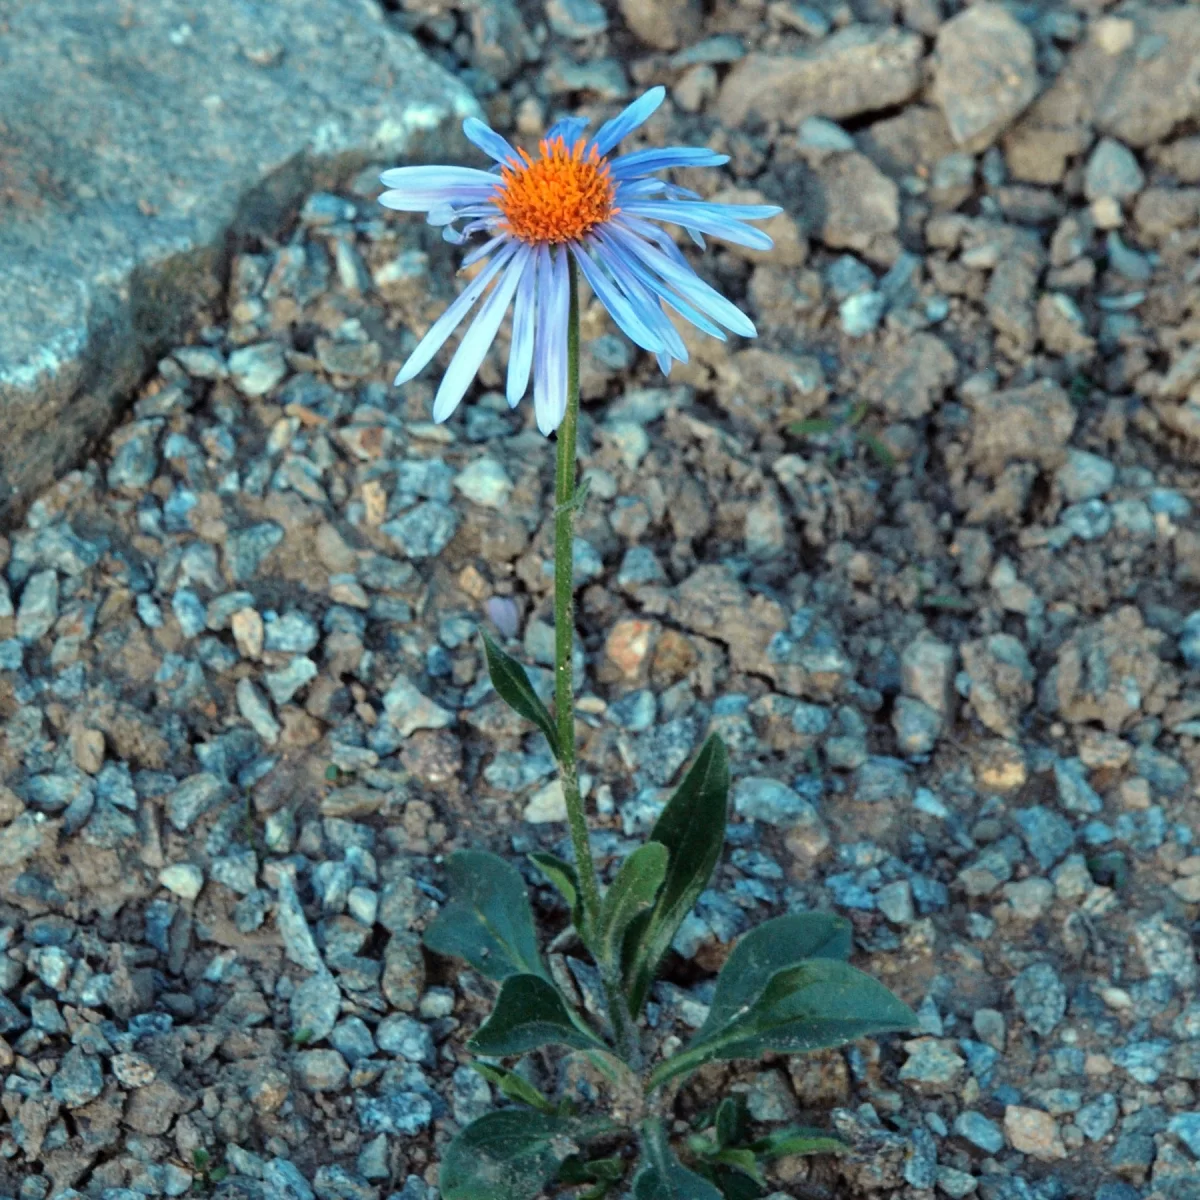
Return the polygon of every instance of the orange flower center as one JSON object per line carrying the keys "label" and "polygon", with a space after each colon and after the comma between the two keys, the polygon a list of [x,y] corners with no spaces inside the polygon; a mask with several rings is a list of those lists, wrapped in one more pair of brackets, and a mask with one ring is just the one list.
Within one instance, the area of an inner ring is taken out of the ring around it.
{"label": "orange flower center", "polygon": [[618,211],[614,205],[615,185],[609,177],[609,164],[594,147],[584,156],[585,140],[580,138],[569,150],[562,138],[540,141],[541,158],[534,160],[523,150],[517,150],[521,160],[511,159],[501,168],[502,183],[498,184],[496,202],[505,217],[505,227],[511,235],[527,243],[564,243],[580,238],[596,226],[608,220]]}

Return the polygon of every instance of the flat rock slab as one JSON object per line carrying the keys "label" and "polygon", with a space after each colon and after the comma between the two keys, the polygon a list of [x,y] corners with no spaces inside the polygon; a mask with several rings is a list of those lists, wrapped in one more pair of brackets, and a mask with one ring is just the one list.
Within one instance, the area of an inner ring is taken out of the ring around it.
{"label": "flat rock slab", "polygon": [[121,399],[199,308],[219,297],[231,238],[254,233],[275,234],[301,196],[373,161],[426,160],[459,153],[458,123],[479,107],[461,83],[428,59],[367,0],[307,0],[302,4],[253,4],[240,0],[55,0],[19,0],[7,6],[0,44],[0,261],[5,265],[0,319],[0,523],[7,523],[41,489],[70,467],[117,416]]}

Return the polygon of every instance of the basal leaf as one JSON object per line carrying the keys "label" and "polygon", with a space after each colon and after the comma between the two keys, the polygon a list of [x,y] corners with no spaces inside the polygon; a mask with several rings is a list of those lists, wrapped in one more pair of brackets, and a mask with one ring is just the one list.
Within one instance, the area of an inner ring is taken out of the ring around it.
{"label": "basal leaf", "polygon": [[517,974],[547,975],[538,950],[535,927],[524,881],[516,868],[496,855],[478,851],[460,851],[446,860],[451,898],[424,933],[424,944],[435,953],[464,959],[484,975],[498,982]]}
{"label": "basal leaf", "polygon": [[489,1082],[496,1086],[505,1097],[511,1100],[523,1103],[543,1113],[552,1114],[557,1112],[557,1106],[544,1096],[542,1092],[516,1072],[504,1067],[473,1060],[467,1064]]}
{"label": "basal leaf", "polygon": [[756,1200],[765,1195],[766,1189],[762,1187],[753,1179],[739,1170],[720,1166],[712,1168],[713,1181],[719,1189],[725,1200]]}
{"label": "basal leaf", "polygon": [[757,1184],[765,1188],[766,1182],[755,1154],[749,1148],[731,1148],[718,1151],[709,1157],[710,1164],[725,1166],[738,1171],[752,1179]]}
{"label": "basal leaf", "polygon": [[559,892],[571,910],[573,925],[582,933],[581,927],[583,918],[582,903],[577,873],[574,865],[552,854],[544,852],[532,852],[528,857],[541,873]]}
{"label": "basal leaf", "polygon": [[486,631],[482,631],[486,659],[490,677],[495,690],[512,709],[536,725],[545,736],[556,759],[560,756],[557,728],[552,717],[536,693],[523,666],[498,646]]}
{"label": "basal leaf", "polygon": [[712,1060],[757,1059],[768,1051],[796,1054],[844,1044],[862,1037],[915,1028],[916,1015],[878,981],[845,963],[832,959],[813,959],[776,972],[759,995],[720,1023],[706,1022],[687,1049],[661,1065],[651,1076],[648,1086],[653,1087]]}
{"label": "basal leaf", "polygon": [[625,861],[604,896],[600,911],[597,949],[604,962],[619,963],[623,939],[631,924],[642,914],[652,908],[668,871],[668,851],[664,845],[652,841],[636,849]]}
{"label": "basal leaf", "polygon": [[585,1050],[604,1048],[604,1043],[574,1017],[557,989],[540,975],[512,975],[503,982],[494,1010],[467,1045],[472,1052],[490,1057],[503,1057],[523,1054],[545,1045],[554,1044]]}
{"label": "basal leaf", "polygon": [[852,928],[848,920],[833,913],[807,912],[787,915],[765,921],[739,939],[720,972],[707,1019],[698,1037],[727,1023],[733,1015],[759,996],[775,974],[784,969],[814,958],[846,960],[852,949]]}
{"label": "basal leaf", "polygon": [[722,1193],[715,1185],[694,1172],[682,1166],[668,1148],[665,1165],[647,1165],[635,1178],[633,1190],[634,1200],[722,1200]]}
{"label": "basal leaf", "polygon": [[632,1012],[636,1018],[645,1002],[657,968],[682,923],[709,880],[719,858],[725,835],[729,785],[728,758],[723,742],[715,733],[707,739],[697,758],[656,823],[649,839],[666,847],[669,857],[666,876],[653,909],[630,926],[624,956],[626,967],[626,986]]}
{"label": "basal leaf", "polygon": [[841,1140],[819,1129],[798,1127],[774,1132],[766,1137],[750,1144],[749,1149],[762,1158],[769,1159],[789,1156],[844,1152],[847,1147]]}
{"label": "basal leaf", "polygon": [[532,1200],[556,1177],[562,1162],[579,1150],[572,1137],[577,1127],[575,1121],[526,1110],[508,1109],[489,1113],[466,1127],[450,1145],[442,1159],[439,1177],[439,1187],[443,1200]]}

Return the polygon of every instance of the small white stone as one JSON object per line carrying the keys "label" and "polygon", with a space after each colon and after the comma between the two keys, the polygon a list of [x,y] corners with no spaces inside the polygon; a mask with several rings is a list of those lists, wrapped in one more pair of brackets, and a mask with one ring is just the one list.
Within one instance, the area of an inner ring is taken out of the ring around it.
{"label": "small white stone", "polygon": [[193,864],[181,863],[164,868],[160,873],[158,878],[161,885],[174,894],[185,900],[195,900],[204,885],[204,877],[202,871]]}
{"label": "small white stone", "polygon": [[561,781],[553,780],[534,793],[524,810],[523,816],[525,821],[534,824],[565,822],[567,818],[566,803]]}

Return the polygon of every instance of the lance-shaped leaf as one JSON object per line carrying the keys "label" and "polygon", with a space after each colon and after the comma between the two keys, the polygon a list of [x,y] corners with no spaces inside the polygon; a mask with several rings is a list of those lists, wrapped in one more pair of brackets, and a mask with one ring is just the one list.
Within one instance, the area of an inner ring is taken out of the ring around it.
{"label": "lance-shaped leaf", "polygon": [[467,1064],[486,1080],[496,1086],[506,1098],[523,1103],[543,1113],[553,1114],[558,1111],[558,1106],[550,1101],[542,1092],[517,1073],[504,1067],[475,1060]]}
{"label": "lance-shaped leaf", "polygon": [[668,852],[665,845],[652,841],[636,849],[625,861],[605,894],[600,911],[597,949],[602,961],[619,964],[623,939],[631,924],[640,916],[652,908],[668,871]]}
{"label": "lance-shaped leaf", "polygon": [[450,1145],[441,1161],[439,1187],[443,1200],[531,1200],[556,1178],[561,1164],[580,1149],[573,1139],[577,1123],[572,1120],[537,1112],[509,1109],[489,1113],[466,1127]]}
{"label": "lance-shaped leaf", "polygon": [[497,693],[513,710],[537,726],[547,739],[552,753],[556,759],[560,756],[557,728],[549,712],[535,691],[523,666],[499,647],[486,631],[482,631],[489,676]]}
{"label": "lance-shaped leaf", "polygon": [[740,939],[727,959],[719,975],[706,1022],[700,1033],[726,1025],[737,1012],[757,998],[777,972],[811,959],[847,960],[852,949],[852,928],[849,920],[832,913],[806,912],[787,915],[765,921]]}
{"label": "lance-shaped leaf", "polygon": [[717,1019],[711,1015],[686,1050],[659,1066],[647,1084],[652,1088],[713,1060],[758,1059],[767,1051],[796,1054],[845,1044],[861,1037],[915,1028],[916,1015],[877,980],[836,959],[814,959],[776,971],[760,994],[731,1013],[723,1003]]}
{"label": "lance-shaped leaf", "polygon": [[624,949],[625,978],[632,1014],[639,1014],[651,987],[656,970],[678,930],[712,875],[724,842],[729,786],[728,758],[723,742],[716,734],[709,737],[689,771],[657,821],[650,840],[666,847],[669,857],[667,873],[653,910],[630,925]]}
{"label": "lance-shaped leaf", "polygon": [[545,852],[533,852],[528,855],[529,859],[539,871],[556,889],[566,902],[571,912],[573,925],[582,933],[583,912],[581,893],[576,869],[572,864],[552,854]]}
{"label": "lance-shaped leaf", "polygon": [[500,857],[486,852],[464,851],[455,853],[446,861],[451,898],[425,932],[423,941],[430,950],[443,955],[462,958],[487,977],[500,982],[514,974],[547,975],[537,945],[534,922],[524,882],[517,869]]}
{"label": "lance-shaped leaf", "polygon": [[848,1147],[840,1139],[820,1129],[804,1127],[797,1127],[773,1132],[763,1139],[750,1143],[748,1148],[762,1159],[769,1159],[793,1156],[832,1153],[839,1154],[845,1152]]}
{"label": "lance-shaped leaf", "polygon": [[489,1057],[503,1057],[523,1054],[545,1045],[556,1044],[582,1050],[605,1049],[604,1043],[587,1029],[572,1013],[556,988],[541,976],[521,974],[511,976],[503,982],[494,1010],[468,1044],[472,1052]]}

